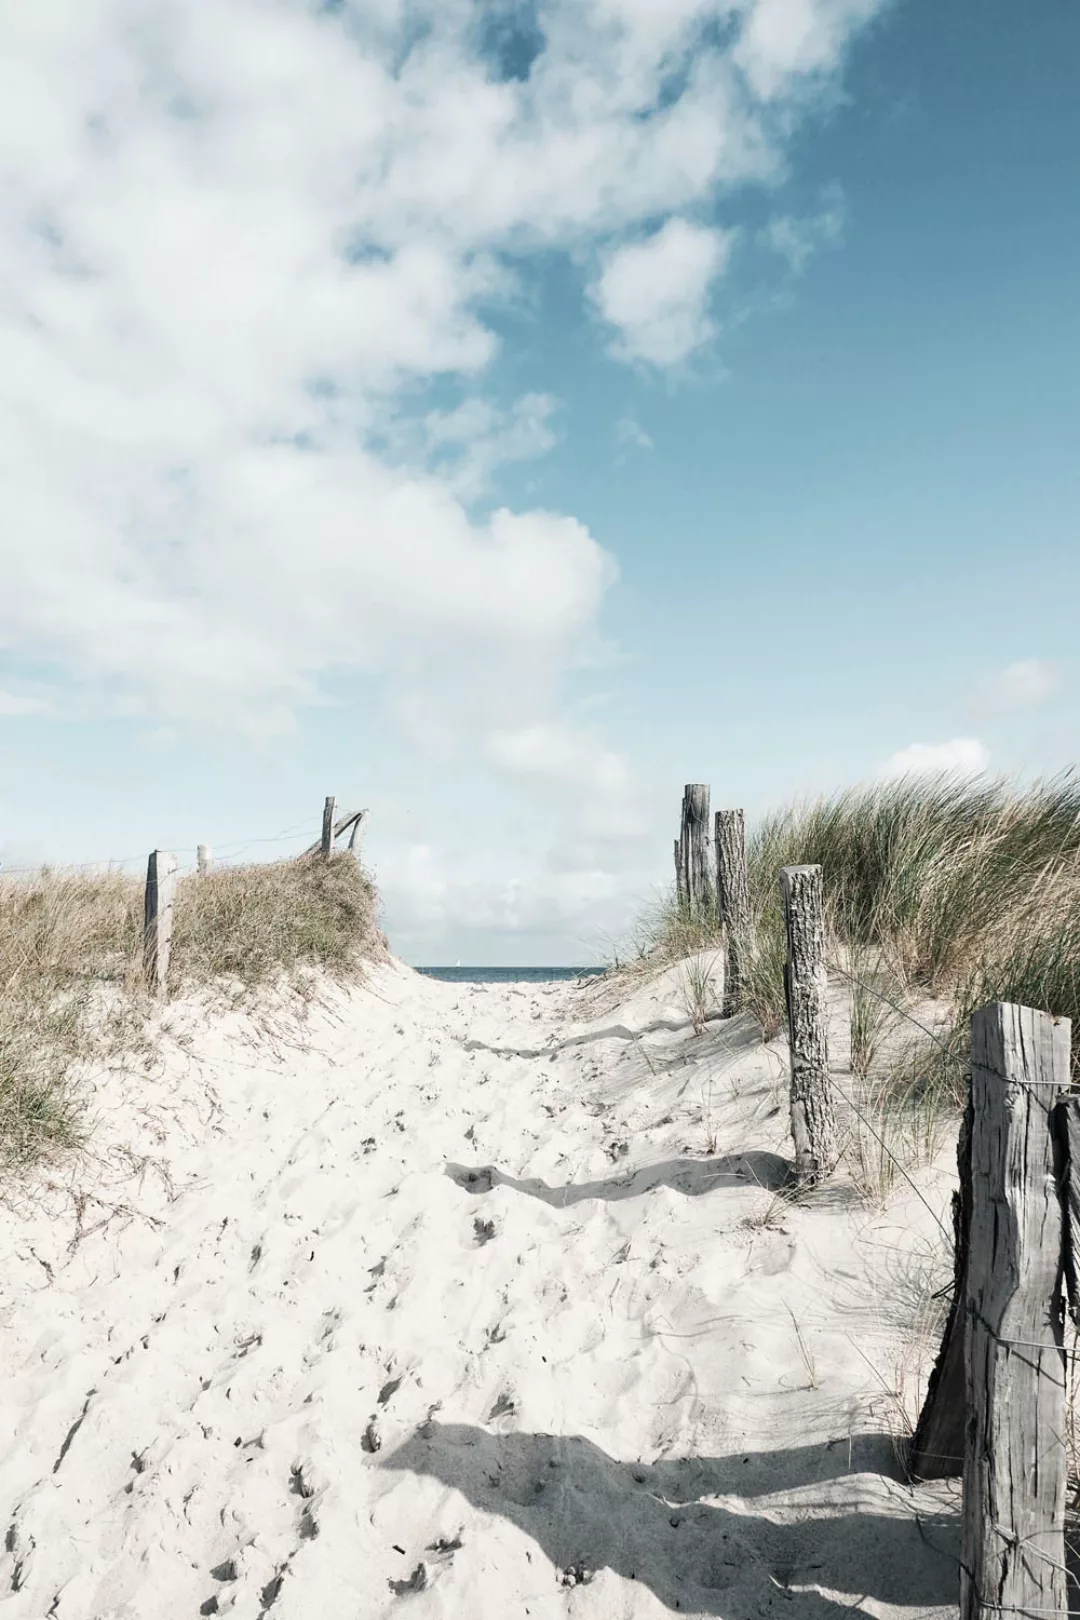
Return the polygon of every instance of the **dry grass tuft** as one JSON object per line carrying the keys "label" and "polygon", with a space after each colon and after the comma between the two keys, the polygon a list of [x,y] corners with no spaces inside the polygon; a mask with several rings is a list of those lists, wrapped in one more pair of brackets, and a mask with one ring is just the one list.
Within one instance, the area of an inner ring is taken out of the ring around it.
{"label": "dry grass tuft", "polygon": [[[141,978],[143,883],[118,873],[90,876],[46,868],[28,880],[0,880],[0,1172],[10,1176],[62,1159],[86,1143],[88,1127],[80,1076],[89,1065],[135,1059],[147,1055],[149,1005]],[[307,992],[316,972],[344,979],[381,951],[372,883],[350,855],[329,861],[290,861],[223,870],[181,880],[178,888],[169,983],[172,992],[225,984],[242,991],[278,981]]]}

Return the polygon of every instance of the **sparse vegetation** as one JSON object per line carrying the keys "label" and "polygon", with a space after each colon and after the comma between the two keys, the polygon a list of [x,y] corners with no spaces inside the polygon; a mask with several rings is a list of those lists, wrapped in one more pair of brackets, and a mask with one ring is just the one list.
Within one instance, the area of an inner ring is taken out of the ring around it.
{"label": "sparse vegetation", "polygon": [[[146,1051],[146,1003],[141,981],[143,884],[118,872],[92,876],[45,868],[33,878],[0,881],[0,1171],[10,1175],[62,1157],[85,1142],[87,1128],[78,1072],[87,1065]],[[303,989],[314,968],[338,977],[352,974],[375,948],[375,895],[369,880],[350,855],[329,861],[287,861],[222,870],[179,882],[169,989],[177,992],[221,983],[248,990],[277,978]]]}

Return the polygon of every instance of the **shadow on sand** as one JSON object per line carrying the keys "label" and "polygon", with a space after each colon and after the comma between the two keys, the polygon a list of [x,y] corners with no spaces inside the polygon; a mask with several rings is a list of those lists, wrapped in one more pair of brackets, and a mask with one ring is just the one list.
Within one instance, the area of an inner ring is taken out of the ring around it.
{"label": "shadow on sand", "polygon": [[752,1150],[742,1153],[704,1159],[672,1159],[618,1176],[591,1182],[552,1187],[540,1180],[510,1177],[491,1165],[467,1166],[447,1162],[446,1173],[463,1189],[474,1194],[485,1194],[500,1184],[559,1208],[590,1199],[616,1201],[641,1195],[663,1184],[688,1196],[699,1196],[721,1188],[754,1185],[766,1191],[780,1191],[791,1183],[791,1164],[773,1152]]}
{"label": "shadow on sand", "polygon": [[[771,1610],[795,1620],[837,1620],[863,1598],[914,1608],[946,1607],[957,1603],[960,1516],[938,1506],[914,1517],[860,1509],[855,1477],[850,1506],[796,1523],[776,1523],[768,1514],[729,1510],[705,1499],[730,1494],[745,1499],[867,1473],[900,1477],[888,1436],[863,1434],[822,1444],[772,1452],[664,1461],[652,1465],[617,1462],[585,1438],[522,1433],[496,1435],[476,1427],[428,1422],[381,1465],[434,1478],[465,1495],[477,1509],[504,1517],[533,1539],[559,1571],[574,1571],[577,1581],[604,1567],[647,1586],[666,1607],[737,1619]],[[844,1595],[838,1600],[814,1587]]]}

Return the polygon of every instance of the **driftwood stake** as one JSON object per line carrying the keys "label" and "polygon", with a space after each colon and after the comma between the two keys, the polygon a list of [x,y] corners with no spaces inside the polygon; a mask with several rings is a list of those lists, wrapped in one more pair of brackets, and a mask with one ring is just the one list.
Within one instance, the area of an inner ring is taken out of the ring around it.
{"label": "driftwood stake", "polygon": [[212,854],[210,845],[204,843],[197,846],[197,868],[199,875],[203,875],[209,871],[212,863]]}
{"label": "driftwood stake", "polygon": [[177,864],[176,857],[168,852],[155,850],[149,856],[145,896],[144,921],[144,965],[147,983],[152,993],[163,996],[166,992],[170,951]]}
{"label": "driftwood stake", "polygon": [[711,892],[708,849],[710,789],[706,784],[689,784],[685,786],[682,810],[681,836],[676,847],[679,898],[693,916],[708,905]]}
{"label": "driftwood stake", "polygon": [[749,889],[744,810],[717,810],[715,817],[716,884],[718,920],[724,932],[725,952],[723,1016],[729,1017],[741,1010],[744,956],[749,918]]}
{"label": "driftwood stake", "polygon": [[1066,1387],[1061,1296],[1063,1225],[1051,1115],[1060,1090],[1069,1084],[1070,1025],[1067,1020],[1017,1005],[994,1002],[972,1018],[972,1210],[965,1309],[967,1316],[967,1417],[960,1597],[960,1620],[987,1620],[992,1613],[1062,1613],[1067,1607],[1064,1534],[1066,1486],[1065,1405]]}
{"label": "driftwood stake", "polygon": [[792,1133],[795,1150],[795,1179],[800,1186],[811,1186],[830,1174],[838,1159],[837,1134],[828,1072],[827,989],[822,867],[815,865],[784,867],[779,876],[785,911],[787,939],[785,975],[791,1074],[790,1096]]}
{"label": "driftwood stake", "polygon": [[323,818],[320,852],[324,858],[329,858],[333,850],[335,832],[334,827],[335,798],[329,795],[325,800]]}

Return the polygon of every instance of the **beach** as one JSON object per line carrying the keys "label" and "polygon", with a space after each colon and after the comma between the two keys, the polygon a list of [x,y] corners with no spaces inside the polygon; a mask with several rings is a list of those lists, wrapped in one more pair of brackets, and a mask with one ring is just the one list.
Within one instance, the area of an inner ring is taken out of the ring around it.
{"label": "beach", "polygon": [[195,999],[166,1008],[161,1062],[149,1077],[114,1073],[100,1081],[95,1162],[0,1208],[0,1585],[10,1620],[176,1620],[210,1614],[295,1620],[517,1616],[635,1620],[672,1614],[834,1620],[857,1609],[874,1616],[953,1615],[958,1591],[960,1481],[910,1487],[893,1443],[905,1409],[914,1418],[934,1344],[911,1356],[925,1297],[952,1276],[944,1226],[955,1176],[955,1140],[875,1210],[841,1176],[802,1206],[776,1198],[791,1155],[785,1044],[763,1045],[750,1019],[714,1020],[695,1033],[672,968],[650,980],[467,985],[423,977],[393,959],[372,966],[363,986],[327,988],[307,1010],[213,1013]]}

